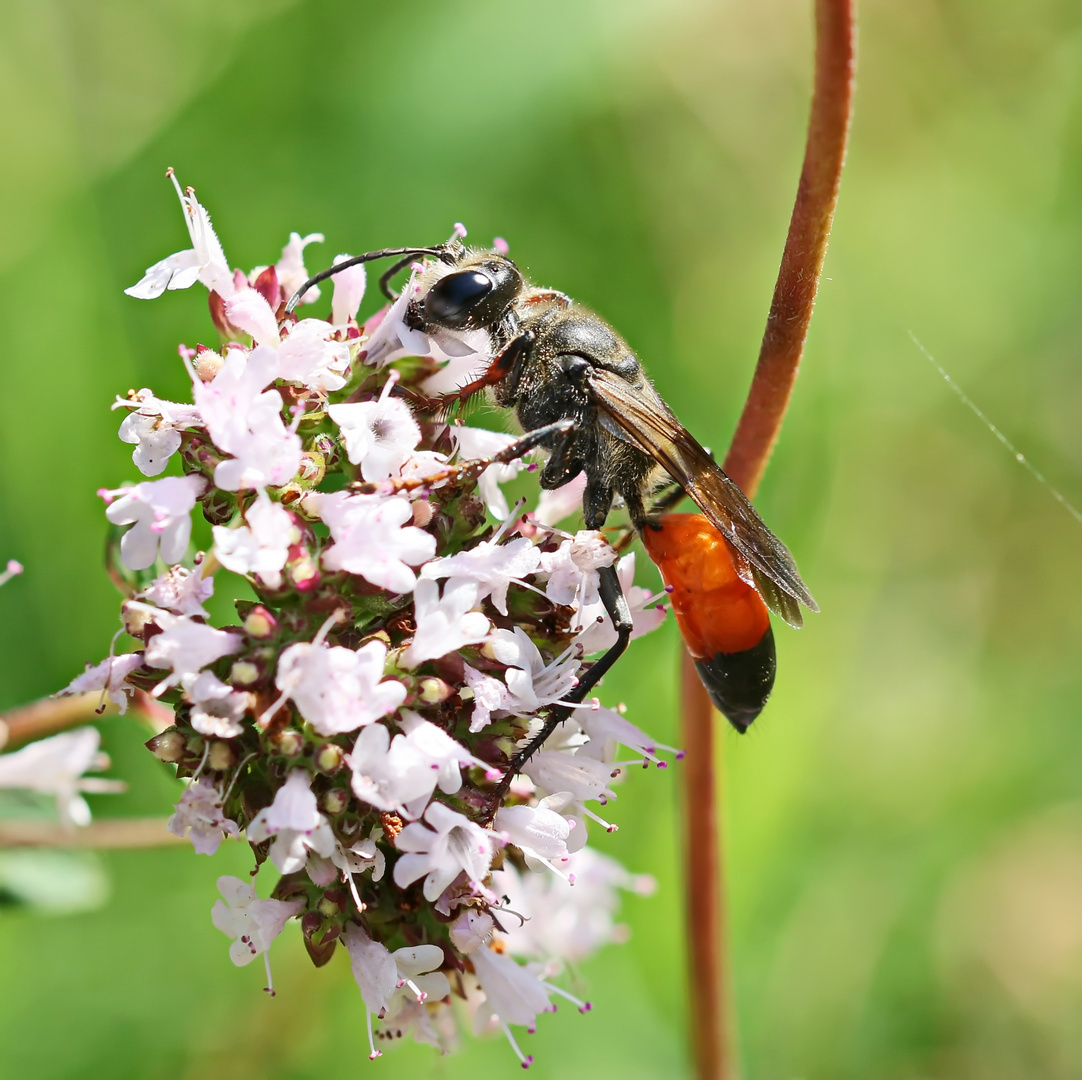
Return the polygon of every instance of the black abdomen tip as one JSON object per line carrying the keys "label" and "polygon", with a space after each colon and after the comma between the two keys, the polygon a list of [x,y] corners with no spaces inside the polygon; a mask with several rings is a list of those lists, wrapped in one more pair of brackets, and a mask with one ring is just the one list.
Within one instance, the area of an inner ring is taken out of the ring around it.
{"label": "black abdomen tip", "polygon": [[750,649],[735,653],[717,653],[711,660],[697,660],[696,665],[699,675],[713,702],[738,732],[744,733],[766,705],[774,684],[776,668],[776,655],[772,629],[768,627],[760,641]]}

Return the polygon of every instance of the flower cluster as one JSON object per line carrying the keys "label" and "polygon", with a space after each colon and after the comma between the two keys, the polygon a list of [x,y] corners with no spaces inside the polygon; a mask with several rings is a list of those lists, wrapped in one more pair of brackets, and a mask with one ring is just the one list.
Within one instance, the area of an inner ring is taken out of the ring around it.
{"label": "flower cluster", "polygon": [[[287,315],[284,304],[305,280],[304,248],[323,237],[292,235],[277,263],[246,274],[230,269],[203,205],[175,181],[193,246],[152,266],[128,294],[146,299],[202,281],[222,346],[179,350],[192,384],[192,404],[163,401],[147,388],[117,400],[121,434],[145,480],[101,493],[116,536],[114,576],[129,583],[122,624],[138,648],[87,670],[69,689],[97,688],[120,705],[138,688],[175,707],[175,723],[147,745],[189,783],[168,826],[205,854],[243,831],[259,865],[269,860],[281,875],[270,898],[260,899],[251,883],[222,877],[213,924],[234,939],[229,955],[238,966],[264,955],[289,918],[297,918],[311,959],[321,966],[343,945],[367,1011],[370,1043],[404,1034],[446,1049],[451,1035],[451,999],[464,999],[478,1027],[501,1026],[525,1064],[509,1026],[532,1028],[557,996],[588,1008],[552,981],[562,969],[616,936],[616,890],[649,885],[585,846],[589,823],[614,829],[600,814],[625,766],[662,762],[656,745],[618,710],[566,701],[590,661],[616,638],[598,595],[598,570],[619,557],[599,533],[564,533],[554,526],[573,511],[581,489],[547,493],[532,515],[510,510],[500,486],[525,468],[512,436],[446,422],[427,403],[490,364],[490,339],[481,331],[421,336],[403,318],[409,292],[362,324],[356,318],[366,288],[363,265],[334,277],[330,320]],[[576,704],[570,717],[514,778],[506,777],[511,757],[553,709]],[[634,554],[617,565],[641,633],[658,626],[666,612],[648,590],[634,586]],[[238,589],[235,626],[212,627],[206,606],[223,577]],[[211,524],[209,550],[190,555],[195,510]]]}

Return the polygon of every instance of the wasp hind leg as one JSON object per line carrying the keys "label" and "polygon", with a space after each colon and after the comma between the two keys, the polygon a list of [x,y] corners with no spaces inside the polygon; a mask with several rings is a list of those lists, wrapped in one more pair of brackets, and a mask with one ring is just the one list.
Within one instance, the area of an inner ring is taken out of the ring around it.
{"label": "wasp hind leg", "polygon": [[[627,648],[634,626],[630,608],[621,587],[615,564],[599,568],[599,596],[617,634],[617,642],[598,659],[582,677],[576,687],[563,698],[567,704],[552,709],[541,730],[529,743],[514,754],[504,778],[497,787],[495,805],[499,802],[510,781],[558,727],[571,715],[574,706],[580,704],[612,667]],[[584,515],[588,528],[599,529],[608,513],[613,499],[612,489],[604,485],[591,484],[587,488],[584,499]]]}

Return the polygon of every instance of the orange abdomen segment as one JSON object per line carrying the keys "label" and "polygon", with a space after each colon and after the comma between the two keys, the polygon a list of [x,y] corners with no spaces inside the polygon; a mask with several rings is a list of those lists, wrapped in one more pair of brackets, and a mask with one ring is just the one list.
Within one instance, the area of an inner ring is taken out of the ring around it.
{"label": "orange abdomen segment", "polygon": [[738,731],[744,732],[764,707],[773,686],[775,670],[774,642],[767,607],[756,590],[738,577],[727,540],[704,516],[697,514],[667,514],[645,527],[642,538],[647,551],[658,567],[667,586],[678,625],[701,678],[715,704]]}
{"label": "orange abdomen segment", "polygon": [[658,519],[659,530],[648,525],[643,531],[643,540],[646,550],[661,572],[665,584],[672,587],[671,600],[677,621],[689,650],[696,659],[710,659],[717,653],[738,653],[754,648],[770,626],[767,608],[757,592],[737,576],[727,540],[704,516],[697,514],[667,514]]}

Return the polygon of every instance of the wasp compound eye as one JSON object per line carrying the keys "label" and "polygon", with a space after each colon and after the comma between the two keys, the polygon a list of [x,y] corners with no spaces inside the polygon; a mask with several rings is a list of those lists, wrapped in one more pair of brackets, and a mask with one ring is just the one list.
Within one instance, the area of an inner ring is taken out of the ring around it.
{"label": "wasp compound eye", "polygon": [[457,328],[467,325],[477,304],[492,291],[495,283],[486,275],[476,270],[466,270],[446,275],[434,284],[425,296],[424,303],[426,317],[433,322],[452,328]]}

